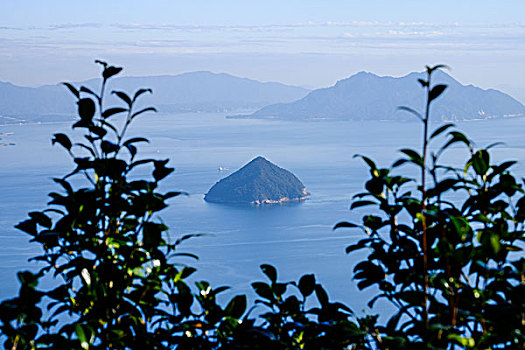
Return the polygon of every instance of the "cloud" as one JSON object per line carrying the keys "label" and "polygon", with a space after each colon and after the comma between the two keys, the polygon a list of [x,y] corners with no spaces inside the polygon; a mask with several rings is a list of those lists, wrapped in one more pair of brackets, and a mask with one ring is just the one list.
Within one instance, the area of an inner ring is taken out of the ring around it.
{"label": "cloud", "polygon": [[340,22],[332,21],[318,22],[310,21],[306,22],[276,24],[254,25],[190,25],[168,24],[141,24],[137,23],[127,24],[114,24],[113,27],[123,30],[160,31],[202,32],[220,31],[225,32],[258,32],[281,31],[290,31],[295,29],[308,28],[339,28],[344,27],[367,28],[390,27],[413,27],[432,28],[445,26],[442,24],[434,24],[419,22],[398,22],[358,21]]}
{"label": "cloud", "polygon": [[64,23],[62,24],[53,24],[41,26],[27,25],[29,26],[0,26],[0,30],[11,31],[31,31],[52,30],[50,31],[61,30],[80,29],[101,28],[105,26],[100,23]]}
{"label": "cloud", "polygon": [[43,27],[36,27],[36,28],[53,30],[74,29],[95,28],[100,28],[104,26],[103,24],[99,23],[66,23],[64,24],[58,24],[50,25]]}
{"label": "cloud", "polygon": [[285,23],[279,23],[256,25],[217,25],[195,24],[180,24],[166,23],[162,24],[154,23],[133,23],[105,24],[93,22],[83,23],[64,23],[35,26],[30,25],[26,26],[0,26],[0,30],[54,30],[114,28],[125,31],[169,31],[192,32],[259,32],[282,31],[291,31],[295,29],[308,28],[359,28],[363,29],[386,28],[399,28],[442,29],[446,28],[451,29],[455,29],[460,28],[464,30],[496,29],[510,29],[525,28],[525,22],[483,24],[446,23],[435,23],[416,21],[409,22],[403,21],[398,22],[386,21],[309,21],[305,22]]}
{"label": "cloud", "polygon": [[0,34],[4,37],[0,52],[25,55],[42,54],[47,50],[55,50],[67,54],[116,52],[129,53],[146,52],[151,54],[188,52],[195,53],[230,53],[234,52],[249,53],[343,53],[357,50],[362,53],[389,50],[427,50],[450,52],[456,50],[464,54],[470,50],[489,53],[497,50],[520,53],[525,52],[525,22],[483,25],[454,23],[450,24],[417,22],[394,22],[360,21],[339,22],[333,21],[317,22],[309,22],[253,25],[212,25],[148,24],[140,23],[104,25],[100,23],[68,23],[34,27],[29,26],[22,32],[10,33],[9,30],[22,30],[18,27],[0,26]]}

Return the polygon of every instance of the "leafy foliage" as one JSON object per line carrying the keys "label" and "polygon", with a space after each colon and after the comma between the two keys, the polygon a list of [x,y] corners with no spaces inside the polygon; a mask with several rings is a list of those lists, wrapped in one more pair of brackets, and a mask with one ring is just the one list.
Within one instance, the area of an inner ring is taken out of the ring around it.
{"label": "leafy foliage", "polygon": [[[420,113],[408,107],[401,108],[415,115],[423,122],[424,132],[422,151],[402,149],[403,157],[394,162],[390,169],[377,167],[371,159],[361,156],[370,169],[370,178],[365,185],[365,191],[354,196],[352,209],[367,206],[373,214],[364,215],[361,223],[340,222],[336,227],[361,228],[367,237],[347,247],[348,253],[364,249],[369,251],[368,257],[354,266],[354,278],[361,290],[376,285],[378,293],[370,302],[371,307],[378,299],[387,299],[397,309],[385,325],[376,325],[372,334],[378,348],[389,349],[421,348],[448,349],[457,347],[472,349],[501,348],[522,348],[525,344],[525,260],[521,253],[524,239],[525,200],[523,184],[508,171],[515,162],[510,161],[494,164],[491,160],[489,147],[478,149],[464,134],[454,130],[452,123],[439,126],[430,136],[428,130],[431,104],[447,89],[444,85],[431,85],[432,74],[441,66],[427,67],[427,79],[418,81],[427,92],[426,113]],[[463,168],[443,164],[441,160],[443,153],[459,145],[466,147],[470,156]],[[393,174],[393,170],[405,164],[413,165],[422,173],[419,180]],[[429,144],[448,131],[448,138],[442,146],[429,153]]]}
{"label": "leafy foliage", "polygon": [[[279,282],[277,269],[270,265],[260,265],[266,280],[251,283],[257,299],[251,308],[245,295],[234,295],[225,305],[217,299],[228,287],[212,287],[207,281],[198,281],[191,287],[188,280],[197,270],[177,262],[179,256],[197,256],[179,251],[180,244],[194,235],[172,238],[157,214],[167,206],[167,200],[182,195],[181,191],[161,193],[158,184],[173,171],[167,160],[138,158],[138,144],[150,141],[142,137],[128,137],[126,132],[134,119],[155,109],[149,106],[136,111],[136,101],[151,89],[138,89],[133,96],[119,90],[111,92],[122,101],[122,106],[105,107],[104,100],[106,82],[122,69],[97,60],[103,66],[100,92],[64,83],[77,101],[78,118],[72,127],[84,133],[79,143],[62,133],[55,134],[51,143],[62,146],[74,161],[75,168],[63,178],[53,179],[62,190],[50,193],[48,209],[28,213],[28,218],[16,226],[42,247],[42,254],[31,259],[39,263],[37,272],[19,271],[20,290],[18,296],[0,303],[0,327],[7,349],[349,349],[452,349],[521,348],[525,346],[525,260],[521,252],[524,240],[525,188],[509,171],[515,162],[492,163],[489,147],[477,149],[472,141],[451,124],[445,124],[429,132],[430,106],[447,90],[445,85],[431,85],[432,74],[443,66],[427,67],[427,79],[418,80],[428,95],[424,113],[408,107],[400,107],[420,119],[424,126],[422,150],[401,149],[402,157],[394,162],[391,168],[379,168],[371,158],[360,155],[371,171],[364,192],[355,195],[351,208],[373,207],[360,223],[340,222],[334,228],[360,228],[367,236],[346,248],[347,253],[365,249],[370,253],[354,267],[354,276],[360,290],[375,286],[378,292],[368,305],[385,298],[397,308],[385,324],[378,324],[378,315],[357,319],[347,306],[330,300],[327,292],[312,274],[306,274],[297,281]],[[465,148],[470,156],[464,166],[450,166],[442,162],[442,155],[460,146]],[[421,172],[420,180],[395,174],[395,169],[409,164]],[[152,177],[137,180],[135,169],[149,168]],[[46,290],[38,288],[42,279],[52,280],[53,288]],[[440,147],[430,147],[444,136],[446,142]],[[123,116],[122,126],[117,125],[116,115]],[[256,307],[260,314],[251,315]]]}
{"label": "leafy foliage", "polygon": [[[198,281],[193,289],[186,280],[195,273],[195,268],[177,263],[178,256],[196,256],[178,251],[180,243],[194,236],[170,237],[167,226],[159,219],[158,213],[166,208],[168,199],[179,196],[184,192],[159,192],[158,186],[174,169],[168,166],[168,160],[138,158],[138,144],[150,141],[142,137],[127,137],[127,130],[135,118],[156,110],[150,106],[136,111],[136,101],[151,89],[138,89],[133,96],[119,90],[111,92],[123,102],[122,106],[105,107],[104,102],[106,81],[122,70],[97,60],[103,66],[100,92],[96,93],[84,86],[78,88],[68,83],[64,84],[77,100],[78,119],[72,126],[84,133],[79,143],[62,133],[55,134],[51,143],[62,146],[71,157],[75,165],[74,170],[62,178],[54,179],[62,191],[49,193],[50,201],[47,209],[29,213],[29,217],[15,226],[31,236],[31,240],[42,247],[42,254],[31,259],[40,263],[38,272],[24,271],[17,274],[21,285],[19,295],[0,304],[0,331],[5,337],[5,349],[214,349],[218,348],[269,349],[319,348],[318,344],[331,344],[336,347],[362,343],[365,339],[348,308],[341,304],[329,302],[327,294],[311,274],[304,276],[297,282],[277,283],[277,271],[271,265],[263,265],[262,269],[271,283],[257,282],[252,286],[261,299],[260,303],[269,308],[261,320],[250,316],[245,295],[236,295],[223,307],[216,297],[229,287],[212,287],[207,281]],[[134,172],[138,168],[151,169],[150,179],[138,179]],[[311,309],[306,309],[306,299],[315,292],[319,305]],[[49,290],[38,289],[42,278],[52,279],[53,288]],[[301,296],[285,295],[289,286],[295,286]],[[116,115],[124,116],[123,124],[118,126]]]}

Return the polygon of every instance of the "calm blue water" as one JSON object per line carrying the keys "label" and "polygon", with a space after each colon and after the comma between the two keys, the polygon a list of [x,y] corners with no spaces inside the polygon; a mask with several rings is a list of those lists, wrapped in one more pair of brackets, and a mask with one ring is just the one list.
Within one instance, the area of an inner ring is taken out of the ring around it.
{"label": "calm blue water", "polygon": [[[368,174],[362,162],[352,156],[357,153],[368,155],[385,167],[396,157],[398,148],[409,146],[418,147],[420,140],[420,127],[419,123],[367,122],[322,122],[300,123],[225,119],[223,114],[188,114],[184,115],[157,115],[144,118],[134,127],[134,131],[151,139],[151,144],[143,146],[143,155],[170,158],[177,171],[163,184],[165,190],[185,190],[191,196],[175,198],[161,216],[171,228],[170,234],[175,238],[185,233],[204,233],[208,235],[187,241],[180,250],[197,254],[200,261],[180,260],[198,267],[197,279],[209,280],[215,285],[230,285],[234,293],[249,293],[252,280],[264,279],[257,266],[263,263],[276,264],[282,281],[296,279],[303,273],[314,273],[327,288],[332,299],[344,301],[358,312],[363,311],[370,294],[357,291],[350,275],[357,256],[348,256],[343,252],[346,246],[362,236],[359,232],[332,231],[333,225],[342,220],[357,220],[363,212],[348,212],[351,196],[360,191]],[[28,236],[14,229],[13,225],[25,217],[28,211],[44,209],[48,192],[59,189],[51,182],[51,177],[60,177],[72,169],[70,161],[60,147],[51,147],[50,138],[54,132],[68,130],[68,124],[0,126],[0,133],[11,132],[15,134],[4,138],[2,142],[13,142],[16,146],[0,147],[0,299],[13,296],[17,291],[16,271],[34,266],[26,260],[39,252],[38,246],[28,244]],[[311,194],[310,200],[298,205],[256,208],[223,206],[204,202],[202,197],[214,183],[259,155],[297,174]],[[503,140],[507,144],[494,150],[495,156],[501,159],[514,159],[522,161],[514,170],[519,174],[525,174],[525,140],[522,136],[524,118],[465,123],[457,125],[481,145]],[[451,161],[459,162],[466,153],[457,148],[448,154]],[[218,172],[217,167],[228,167],[230,171]]]}

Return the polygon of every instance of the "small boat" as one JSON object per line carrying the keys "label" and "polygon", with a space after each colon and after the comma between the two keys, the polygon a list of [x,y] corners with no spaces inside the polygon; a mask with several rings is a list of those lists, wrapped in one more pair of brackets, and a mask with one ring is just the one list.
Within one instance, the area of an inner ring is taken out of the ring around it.
{"label": "small boat", "polygon": [[219,167],[218,170],[220,172],[229,170],[229,168],[223,167]]}

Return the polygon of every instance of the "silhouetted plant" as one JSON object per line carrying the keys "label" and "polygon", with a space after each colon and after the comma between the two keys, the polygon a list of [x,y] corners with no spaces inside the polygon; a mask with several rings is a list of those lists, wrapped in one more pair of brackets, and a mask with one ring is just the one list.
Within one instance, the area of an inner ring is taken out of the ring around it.
{"label": "silhouetted plant", "polygon": [[[181,192],[162,193],[157,190],[159,182],[174,170],[167,166],[168,160],[138,159],[136,144],[149,141],[142,137],[126,138],[126,132],[134,119],[155,109],[151,107],[135,110],[136,100],[151,89],[140,89],[132,96],[120,91],[112,92],[124,103],[123,107],[104,108],[104,97],[107,80],[122,70],[98,61],[103,66],[101,90],[98,94],[83,85],[79,90],[70,84],[64,83],[77,99],[79,119],[72,128],[85,130],[84,139],[76,144],[65,134],[55,134],[52,142],[63,146],[76,164],[76,168],[64,178],[53,180],[63,188],[63,193],[50,193],[49,208],[43,211],[29,213],[29,218],[15,226],[33,237],[31,241],[41,244],[45,254],[30,259],[45,264],[36,274],[28,271],[18,273],[21,286],[19,297],[3,302],[0,307],[1,331],[8,339],[5,347],[19,349],[47,347],[54,348],[164,348],[196,333],[196,325],[185,321],[199,319],[191,310],[195,297],[185,281],[196,269],[175,264],[172,259],[181,254],[175,248],[192,235],[170,240],[167,234],[168,228],[155,215],[167,206],[166,199],[179,196]],[[55,288],[48,291],[37,290],[38,280],[48,274],[57,279]],[[151,170],[152,179],[138,179],[132,175],[135,168],[148,166]],[[83,176],[86,187],[74,188],[69,178]],[[120,129],[110,120],[118,113],[126,116]],[[226,311],[217,306],[224,316]]]}
{"label": "silhouetted plant", "polygon": [[[251,344],[258,344],[258,349],[340,349],[369,348],[365,333],[356,321],[353,312],[345,305],[338,302],[330,302],[327,292],[316,280],[313,274],[303,275],[298,282],[278,282],[276,269],[270,265],[261,265],[261,269],[270,282],[253,282],[252,286],[258,296],[256,303],[263,305],[269,310],[260,316],[264,321],[263,325],[254,328],[258,335],[258,341]],[[288,288],[293,286],[296,293],[287,293]],[[310,300],[314,295],[316,300]]]}
{"label": "silhouetted plant", "polygon": [[[370,302],[371,307],[379,299],[385,298],[398,308],[384,325],[377,325],[377,315],[357,320],[350,309],[341,303],[330,302],[328,294],[312,275],[304,275],[296,282],[279,282],[276,269],[268,264],[260,266],[268,281],[251,283],[258,298],[255,306],[248,308],[245,295],[234,296],[223,306],[216,299],[227,287],[212,287],[207,281],[198,281],[193,289],[186,281],[196,270],[176,262],[177,255],[196,256],[178,252],[178,245],[193,235],[171,238],[157,214],[168,205],[165,201],[183,192],[158,192],[158,184],[174,170],[167,166],[168,160],[138,159],[137,143],[149,141],[141,137],[127,137],[127,131],[134,118],[155,109],[148,107],[135,111],[136,99],[152,90],[140,89],[132,97],[121,91],[112,92],[123,102],[123,107],[105,107],[103,98],[107,81],[122,70],[99,61],[103,67],[101,88],[98,94],[87,88],[65,84],[77,100],[79,118],[72,127],[84,131],[81,142],[74,142],[65,134],[55,134],[52,142],[65,148],[77,166],[71,173],[54,181],[62,187],[61,193],[51,192],[49,206],[45,211],[29,213],[29,218],[16,226],[43,247],[43,254],[32,259],[42,264],[37,272],[24,271],[18,274],[21,285],[19,295],[0,304],[0,327],[7,349],[51,348],[56,349],[267,349],[416,348],[450,349],[456,347],[477,349],[523,347],[525,343],[525,260],[520,253],[524,238],[525,200],[523,185],[508,171],[515,162],[491,163],[489,147],[477,150],[465,135],[452,129],[453,124],[444,124],[429,135],[430,106],[446,89],[445,85],[431,85],[431,76],[440,66],[427,68],[427,79],[418,81],[426,89],[427,101],[423,115],[408,107],[401,108],[419,117],[424,125],[422,150],[402,149],[404,157],[394,162],[391,169],[380,168],[369,158],[361,156],[370,168],[370,177],[363,192],[354,197],[352,209],[367,206],[376,207],[359,224],[342,222],[335,227],[360,227],[368,236],[347,248],[347,253],[366,248],[371,253],[353,269],[360,289],[376,286],[379,292]],[[453,145],[464,145],[470,155],[463,168],[442,164],[441,157]],[[419,180],[391,173],[402,164],[414,164],[421,173]],[[138,167],[150,167],[151,179],[138,179],[133,171]],[[432,150],[431,143],[448,131],[449,136],[442,147]],[[46,276],[55,286],[49,290],[38,289],[39,281]],[[252,308],[258,305],[266,309],[260,316],[252,316]],[[117,114],[125,116],[121,126],[112,121]]]}
{"label": "silhouetted plant", "polygon": [[[45,264],[37,273],[23,272],[18,275],[22,285],[19,297],[3,302],[0,308],[2,333],[9,337],[8,345],[18,349],[38,347],[65,348],[124,348],[129,344],[145,348],[160,348],[163,338],[156,336],[158,325],[163,324],[167,307],[173,308],[173,312],[182,318],[189,302],[181,297],[188,288],[183,280],[195,271],[188,267],[177,267],[168,260],[179,254],[176,250],[177,245],[189,236],[170,242],[165,235],[168,229],[155,215],[167,206],[166,200],[182,193],[178,192],[159,193],[157,189],[159,182],[174,170],[166,166],[169,160],[137,159],[137,143],[149,141],[141,137],[126,138],[126,131],[135,118],[156,109],[151,107],[135,110],[136,100],[151,89],[140,89],[132,97],[121,91],[112,91],[124,103],[123,107],[104,108],[105,87],[108,79],[120,72],[118,68],[97,60],[103,67],[101,88],[98,94],[83,85],[79,90],[70,84],[64,83],[77,100],[79,119],[72,128],[85,130],[84,139],[76,144],[65,134],[55,134],[52,143],[61,145],[71,156],[77,167],[62,179],[54,179],[63,189],[62,193],[50,192],[49,208],[43,211],[29,213],[29,218],[15,226],[33,237],[31,241],[41,244],[45,254],[30,259]],[[51,275],[57,279],[57,287],[49,291],[36,290],[38,280],[45,275]],[[152,180],[133,180],[133,172],[137,167],[152,166]],[[69,178],[83,176],[85,187],[74,188]],[[125,114],[123,126],[119,128],[110,120],[117,114]],[[48,311],[41,312],[39,307],[44,305]]]}
{"label": "silhouetted plant", "polygon": [[[96,93],[83,85],[79,89],[68,83],[64,84],[77,100],[78,118],[72,128],[84,131],[81,142],[74,142],[64,133],[55,134],[51,143],[61,145],[71,157],[76,166],[71,173],[54,181],[63,188],[61,192],[51,192],[48,209],[29,213],[29,218],[15,226],[31,236],[31,241],[41,245],[44,253],[31,259],[40,263],[38,272],[24,271],[17,274],[21,285],[18,296],[0,303],[0,331],[5,338],[5,349],[218,349],[286,349],[305,348],[312,349],[340,347],[352,344],[363,344],[364,336],[359,330],[349,309],[342,304],[329,302],[327,294],[312,275],[305,275],[297,282],[278,283],[276,269],[268,265],[261,266],[271,283],[257,282],[252,286],[269,310],[260,319],[250,316],[245,295],[234,296],[224,307],[217,302],[217,295],[229,287],[212,288],[208,282],[198,281],[195,293],[185,280],[195,272],[194,268],[177,263],[174,259],[182,255],[197,258],[191,254],[178,252],[178,245],[194,235],[170,238],[168,228],[156,215],[168,205],[165,201],[183,192],[158,192],[159,183],[174,170],[167,166],[168,160],[139,159],[137,144],[149,141],[142,137],[127,137],[128,128],[136,118],[155,109],[151,107],[135,110],[137,99],[152,90],[140,89],[131,96],[121,91],[112,92],[124,105],[108,108],[103,104],[107,81],[122,70],[97,61],[103,68],[100,92]],[[133,172],[139,167],[151,170],[151,179],[141,179]],[[306,298],[315,293],[319,305],[306,310]],[[38,289],[39,282],[45,276],[54,287],[49,290]],[[300,296],[285,294],[290,285],[296,286]],[[124,116],[121,127],[114,119],[117,114]]]}
{"label": "silhouetted plant", "polygon": [[[362,249],[370,251],[368,258],[358,263],[353,270],[360,289],[376,286],[379,293],[369,302],[370,307],[379,299],[388,299],[397,309],[385,325],[371,327],[378,348],[391,349],[419,348],[448,349],[457,347],[475,349],[498,348],[521,348],[525,346],[525,261],[520,252],[524,238],[525,202],[523,186],[508,170],[516,162],[508,161],[498,164],[491,163],[489,151],[492,146],[476,150],[472,141],[459,131],[450,131],[454,124],[444,124],[428,135],[431,105],[446,89],[445,85],[431,85],[432,72],[444,66],[427,67],[427,79],[418,81],[426,91],[427,99],[424,115],[409,107],[400,108],[417,116],[424,124],[422,152],[402,148],[404,157],[394,162],[391,168],[378,168],[371,159],[361,156],[370,169],[370,177],[365,186],[365,192],[355,195],[351,209],[367,206],[375,207],[372,214],[363,216],[361,223],[340,222],[334,228],[358,227],[366,233],[367,237],[347,247],[347,254]],[[442,154],[458,143],[466,146],[470,156],[464,167],[460,168],[440,163]],[[404,164],[413,164],[422,173],[419,181],[408,177],[392,174],[392,170]],[[449,139],[440,147],[429,153],[429,144],[448,130]]]}

